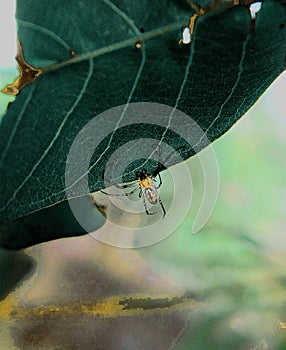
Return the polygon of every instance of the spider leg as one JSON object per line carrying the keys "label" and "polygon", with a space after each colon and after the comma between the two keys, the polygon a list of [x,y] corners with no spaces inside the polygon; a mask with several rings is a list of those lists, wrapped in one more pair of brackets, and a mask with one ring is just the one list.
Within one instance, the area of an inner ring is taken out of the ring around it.
{"label": "spider leg", "polygon": [[159,202],[163,211],[163,215],[162,220],[165,216],[166,214],[166,211],[162,201],[160,197],[158,197]]}
{"label": "spider leg", "polygon": [[113,184],[114,186],[120,189],[123,189],[131,187],[136,185],[137,184],[133,182],[133,183],[126,184],[122,185],[117,184]]}
{"label": "spider leg", "polygon": [[132,194],[138,190],[139,188],[140,190],[140,188],[139,184],[136,188],[131,191],[127,193],[119,194],[114,194],[106,192],[102,190],[100,191],[103,193],[107,195],[114,196],[128,196]]}
{"label": "spider leg", "polygon": [[[162,161],[159,160],[158,162],[158,166],[157,167],[153,173],[153,177],[156,177],[159,173],[160,172],[166,169],[166,166],[164,164],[179,150],[186,147],[185,146],[185,145],[176,149],[172,152],[166,156],[166,158]],[[161,146],[159,145],[157,146],[158,150],[159,158],[160,158],[162,153]]]}
{"label": "spider leg", "polygon": [[140,186],[139,198],[143,197],[142,196],[142,188]]}
{"label": "spider leg", "polygon": [[[158,186],[155,186],[156,189],[159,189],[162,184],[162,179],[160,173],[158,173],[159,181],[159,182]],[[157,180],[155,179],[154,179],[155,181]]]}
{"label": "spider leg", "polygon": [[156,150],[157,150],[158,154],[158,163],[157,167],[153,173],[153,177],[156,177],[160,171],[161,171],[165,169],[166,169],[163,164],[162,164],[160,160],[162,156],[162,148],[160,144],[153,144],[153,149]]}

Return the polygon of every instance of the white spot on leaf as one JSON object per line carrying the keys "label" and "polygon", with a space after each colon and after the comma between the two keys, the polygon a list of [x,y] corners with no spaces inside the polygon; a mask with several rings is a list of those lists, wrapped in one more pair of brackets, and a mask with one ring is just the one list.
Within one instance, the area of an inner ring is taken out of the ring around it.
{"label": "white spot on leaf", "polygon": [[191,28],[188,27],[184,28],[182,36],[182,43],[185,44],[189,44],[191,41],[191,36],[190,29]]}
{"label": "white spot on leaf", "polygon": [[252,4],[249,7],[249,9],[251,17],[253,20],[256,19],[256,14],[260,11],[262,3],[260,2],[256,2]]}

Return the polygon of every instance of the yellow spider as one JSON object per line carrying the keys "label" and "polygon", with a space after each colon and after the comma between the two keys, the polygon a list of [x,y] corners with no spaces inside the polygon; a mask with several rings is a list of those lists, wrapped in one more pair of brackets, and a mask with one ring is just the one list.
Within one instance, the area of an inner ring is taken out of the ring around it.
{"label": "yellow spider", "polygon": [[[146,169],[142,169],[141,171],[137,171],[136,174],[137,181],[133,183],[124,185],[116,185],[117,188],[123,189],[136,186],[134,189],[127,193],[121,194],[113,194],[102,191],[101,192],[108,195],[115,196],[129,196],[139,190],[139,198],[143,197],[144,208],[147,215],[151,215],[156,214],[148,211],[146,200],[151,204],[155,205],[159,202],[163,212],[163,218],[165,217],[166,211],[162,201],[159,195],[158,190],[162,184],[162,180],[159,172],[155,171],[154,175],[149,174]],[[158,175],[159,181],[158,185],[156,184],[157,180],[156,178]],[[161,171],[161,166],[160,169]]]}

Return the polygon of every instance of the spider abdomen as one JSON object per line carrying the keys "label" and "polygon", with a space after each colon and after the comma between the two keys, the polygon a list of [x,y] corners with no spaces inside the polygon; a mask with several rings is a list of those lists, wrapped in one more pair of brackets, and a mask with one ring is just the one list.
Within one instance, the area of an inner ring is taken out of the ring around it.
{"label": "spider abdomen", "polygon": [[158,196],[156,191],[152,188],[145,188],[144,191],[145,196],[149,203],[152,204],[156,204],[158,201]]}

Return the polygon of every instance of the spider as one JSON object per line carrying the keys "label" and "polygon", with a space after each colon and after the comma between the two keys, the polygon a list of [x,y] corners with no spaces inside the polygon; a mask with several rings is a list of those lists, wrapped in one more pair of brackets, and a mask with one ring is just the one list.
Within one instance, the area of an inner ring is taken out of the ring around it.
{"label": "spider", "polygon": [[[146,214],[151,215],[156,214],[149,211],[147,207],[147,201],[152,205],[159,203],[163,212],[162,220],[166,214],[166,210],[158,192],[158,190],[162,184],[162,178],[159,172],[167,168],[162,164],[173,155],[174,151],[167,157],[163,163],[159,162],[157,167],[152,175],[148,173],[146,169],[142,169],[141,171],[136,171],[135,175],[138,181],[123,185],[116,185],[116,187],[120,189],[124,189],[137,186],[128,193],[120,194],[112,194],[101,190],[102,193],[113,196],[129,196],[139,190],[139,198],[143,198],[143,202]],[[159,158],[161,155],[161,148],[158,148]],[[157,177],[158,175],[159,182],[157,186]]]}
{"label": "spider", "polygon": [[[163,219],[166,214],[166,210],[157,190],[159,189],[162,184],[162,180],[160,174],[152,175],[149,174],[146,169],[142,169],[142,170],[135,173],[137,180],[137,182],[124,185],[116,185],[117,188],[123,189],[136,186],[134,189],[127,193],[121,194],[113,194],[102,191],[101,192],[108,195],[115,196],[129,196],[139,190],[139,198],[143,198],[143,202],[146,214],[151,215],[155,214],[155,213],[148,211],[146,199],[150,204],[155,205],[159,202],[163,212]],[[156,185],[157,179],[156,180],[157,175],[159,178],[159,183],[160,184]]]}
{"label": "spider", "polygon": [[[180,149],[185,148],[185,146],[181,146],[169,154],[163,162],[158,161],[158,165],[152,175],[148,173],[146,169],[142,169],[141,171],[136,171],[135,175],[137,179],[136,181],[125,185],[114,185],[118,188],[123,189],[136,186],[134,189],[129,192],[125,193],[109,193],[101,190],[101,192],[110,196],[129,196],[139,190],[139,198],[143,198],[143,202],[146,214],[148,215],[152,215],[157,213],[151,213],[148,209],[146,199],[150,204],[155,205],[159,203],[162,209],[163,213],[163,220],[166,214],[166,210],[162,201],[159,194],[158,190],[161,186],[163,182],[160,173],[160,171],[167,169],[164,165],[173,155],[175,153]],[[160,146],[155,145],[152,147],[157,148],[160,158],[162,154],[162,150]],[[157,175],[159,179],[158,186],[157,183]]]}

